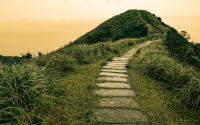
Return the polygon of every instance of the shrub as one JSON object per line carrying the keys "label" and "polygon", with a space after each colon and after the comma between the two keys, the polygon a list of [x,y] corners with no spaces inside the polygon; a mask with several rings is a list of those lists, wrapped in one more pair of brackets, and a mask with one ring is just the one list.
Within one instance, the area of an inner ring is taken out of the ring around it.
{"label": "shrub", "polygon": [[32,58],[32,54],[29,52],[25,53],[27,54],[22,54],[22,57],[27,59],[31,59]]}
{"label": "shrub", "polygon": [[50,61],[46,64],[46,68],[53,71],[56,71],[62,74],[65,73],[69,73],[76,70],[76,63],[75,59],[69,56],[65,56],[61,54],[62,55],[57,55],[56,57],[52,57]]}
{"label": "shrub", "polygon": [[45,73],[44,70],[38,68],[30,64],[26,64],[28,65],[17,65],[9,66],[5,65],[0,67],[0,120],[0,125],[1,123],[12,122],[10,121],[16,122],[21,125],[26,124],[36,124],[41,122],[42,121],[41,114],[39,116],[38,111],[39,110],[40,110],[41,105],[43,105],[45,101],[45,94],[48,83],[47,77],[44,76]]}
{"label": "shrub", "polygon": [[186,36],[186,38],[180,34],[174,29],[168,30],[165,42],[165,44],[167,47],[172,56],[173,56],[181,61],[189,64],[197,68],[200,68],[200,44],[196,44],[188,42],[187,37],[189,36]]}

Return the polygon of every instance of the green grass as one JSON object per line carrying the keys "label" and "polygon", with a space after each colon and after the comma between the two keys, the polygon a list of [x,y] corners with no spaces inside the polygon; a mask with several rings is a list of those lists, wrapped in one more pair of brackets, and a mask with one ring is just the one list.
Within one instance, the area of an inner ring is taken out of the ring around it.
{"label": "green grass", "polygon": [[105,60],[102,60],[92,64],[79,67],[77,71],[69,74],[62,78],[61,81],[54,85],[50,92],[53,97],[54,95],[53,102],[53,107],[54,107],[52,111],[49,111],[49,115],[47,116],[45,120],[45,124],[59,125],[64,124],[81,124],[86,125],[93,124],[95,119],[93,113],[94,108],[96,105],[96,97],[97,96],[93,95],[92,90],[94,89],[97,77],[100,71],[100,69],[104,61]]}
{"label": "green grass", "polygon": [[38,111],[41,107],[42,109],[46,102],[47,101],[45,97],[48,86],[49,81],[48,77],[45,76],[45,71],[44,69],[40,69],[35,66],[31,64],[25,64],[23,65],[0,65],[0,98],[0,124],[9,122],[16,121],[15,123],[17,123],[21,125],[24,124],[33,124],[40,123],[42,119],[42,117],[41,119],[42,113]]}
{"label": "green grass", "polygon": [[109,40],[114,41],[119,39],[130,38],[137,38],[149,36],[156,34],[162,34],[165,32],[166,32],[168,26],[167,26],[162,22],[160,18],[157,17],[153,14],[147,11],[143,10],[138,10],[134,9],[136,10],[129,10],[121,14],[115,16],[109,19],[101,24],[97,27],[91,31],[82,36],[75,41],[75,44],[91,44],[100,42],[104,42]]}
{"label": "green grass", "polygon": [[126,39],[124,40],[120,40],[116,42],[111,42],[99,43],[91,45],[71,45],[60,49],[47,55],[43,55],[43,56],[28,62],[16,65],[8,65],[0,64],[0,96],[3,97],[0,101],[0,124],[4,123],[25,125],[30,124],[46,124],[50,125],[75,124],[94,124],[94,118],[93,111],[95,106],[96,98],[92,93],[92,90],[95,86],[95,82],[100,69],[101,65],[105,64],[105,60],[110,60],[114,56],[118,56],[122,54],[134,45],[145,40],[146,39]]}
{"label": "green grass", "polygon": [[[162,53],[159,58],[161,58],[169,53],[166,51],[162,51],[163,46],[160,45],[160,43],[156,43],[147,47],[146,47],[139,51],[138,53],[133,59],[129,65],[129,73],[130,77],[131,85],[134,89],[136,93],[136,100],[138,101],[142,108],[144,113],[147,114],[148,118],[149,118],[150,124],[162,125],[168,125],[179,124],[188,125],[188,124],[192,125],[196,125],[199,121],[198,115],[197,111],[195,111],[189,108],[183,108],[177,107],[175,103],[180,100],[178,99],[180,98],[176,98],[177,92],[166,88],[166,84],[170,83],[169,82],[167,83],[160,79],[156,79],[159,78],[158,76],[152,77],[151,73],[159,67],[154,67],[155,69],[148,72],[146,68],[148,62],[148,65],[154,65],[155,62],[150,62],[151,58],[147,58],[157,54],[158,53]],[[166,77],[161,72],[160,76]],[[147,62],[144,62],[146,58]],[[162,63],[158,66],[162,66]],[[175,64],[171,67],[176,66]],[[159,61],[156,62],[160,63]],[[171,71],[170,67],[169,70]],[[170,79],[170,77],[167,78]]]}

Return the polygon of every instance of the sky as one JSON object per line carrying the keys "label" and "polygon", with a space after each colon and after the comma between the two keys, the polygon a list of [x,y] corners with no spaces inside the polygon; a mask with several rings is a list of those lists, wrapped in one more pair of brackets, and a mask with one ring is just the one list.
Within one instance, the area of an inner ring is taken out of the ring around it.
{"label": "sky", "polygon": [[200,0],[1,0],[0,3],[1,12],[0,10],[1,20],[52,20],[56,21],[60,20],[73,21],[77,21],[82,19],[85,20],[110,18],[112,16],[120,13],[125,11],[129,9],[144,9],[152,12],[158,15],[183,16],[196,16],[200,17]]}
{"label": "sky", "polygon": [[37,53],[39,51],[51,51],[63,46],[70,41],[72,41],[94,28],[104,21],[118,14],[122,13],[127,10],[132,9],[141,9],[149,11],[153,13],[162,18],[164,22],[175,28],[179,31],[184,30],[188,31],[191,35],[193,41],[200,41],[200,6],[200,0],[0,0],[0,55],[19,55],[22,53],[29,51],[33,53]]}

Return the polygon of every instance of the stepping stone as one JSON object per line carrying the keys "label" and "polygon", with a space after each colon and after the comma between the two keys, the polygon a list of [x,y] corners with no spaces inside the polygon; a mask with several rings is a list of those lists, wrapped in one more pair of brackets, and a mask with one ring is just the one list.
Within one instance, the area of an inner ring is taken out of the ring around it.
{"label": "stepping stone", "polygon": [[127,79],[128,75],[123,74],[119,73],[110,73],[106,72],[102,72],[101,71],[100,76],[107,76],[120,77],[126,77]]}
{"label": "stepping stone", "polygon": [[105,88],[116,89],[130,89],[131,88],[129,84],[117,82],[115,83],[104,82],[106,83],[97,83],[97,86],[101,88]]}
{"label": "stepping stone", "polygon": [[110,63],[111,64],[107,64],[106,66],[110,66],[119,67],[124,67],[128,64],[122,64]]}
{"label": "stepping stone", "polygon": [[99,106],[103,107],[112,108],[118,108],[122,109],[120,108],[133,109],[138,109],[139,107],[139,105],[134,99],[130,98],[100,98],[99,101],[99,103],[100,101]]}
{"label": "stepping stone", "polygon": [[107,81],[120,82],[128,82],[127,78],[113,77],[100,77],[96,80],[103,81]]}
{"label": "stepping stone", "polygon": [[125,58],[119,57],[121,58],[115,58],[112,60],[117,61],[127,61],[131,58]]}
{"label": "stepping stone", "polygon": [[125,58],[132,58],[134,56],[130,55],[125,55],[121,57]]}
{"label": "stepping stone", "polygon": [[126,61],[122,60],[124,61],[120,60],[111,61],[114,63],[124,63],[128,64],[129,60],[124,60]]}
{"label": "stepping stone", "polygon": [[133,54],[126,54],[121,57],[123,58],[132,58],[133,56]]}
{"label": "stepping stone", "polygon": [[99,96],[103,96],[114,97],[135,97],[135,92],[132,90],[117,89],[112,90],[106,89],[99,89],[94,92]]}
{"label": "stepping stone", "polygon": [[97,118],[97,122],[104,123],[123,124],[128,124],[143,123],[147,122],[147,118],[140,112],[142,111],[135,110],[119,109],[98,109],[95,114]]}
{"label": "stepping stone", "polygon": [[106,72],[121,73],[127,73],[127,71],[126,70],[122,70],[110,69],[101,69],[101,71]]}
{"label": "stepping stone", "polygon": [[101,68],[108,69],[126,69],[125,66],[121,67],[117,66],[104,66]]}
{"label": "stepping stone", "polygon": [[108,62],[107,65],[127,65],[129,63],[125,63],[115,62]]}

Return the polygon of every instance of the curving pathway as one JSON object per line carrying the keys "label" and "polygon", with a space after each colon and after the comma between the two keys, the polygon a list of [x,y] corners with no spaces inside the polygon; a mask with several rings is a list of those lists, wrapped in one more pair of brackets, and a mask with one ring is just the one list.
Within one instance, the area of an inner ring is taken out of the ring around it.
{"label": "curving pathway", "polygon": [[[98,107],[95,114],[97,119],[97,123],[102,125],[111,124],[115,124],[122,125],[126,124],[130,125],[141,124],[146,124],[148,120],[146,116],[141,112],[140,107],[136,101],[134,99],[136,95],[133,89],[133,88],[130,87],[128,79],[127,71],[126,67],[129,62],[130,59],[135,55],[138,50],[137,48],[133,48],[123,55],[123,56],[119,57],[115,57],[114,56],[113,61],[107,63],[107,65],[103,66],[101,70],[101,72],[98,79],[97,88],[94,93],[99,97]],[[152,42],[149,41],[142,44],[137,47],[140,48],[148,45]]]}

